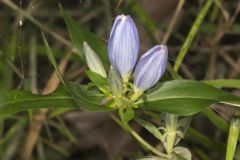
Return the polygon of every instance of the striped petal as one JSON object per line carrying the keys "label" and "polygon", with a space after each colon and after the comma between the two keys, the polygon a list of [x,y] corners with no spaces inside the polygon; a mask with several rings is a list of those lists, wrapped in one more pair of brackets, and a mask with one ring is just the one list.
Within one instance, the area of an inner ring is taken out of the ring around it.
{"label": "striped petal", "polygon": [[108,55],[111,63],[114,68],[118,70],[118,71],[121,75],[123,79],[129,76],[134,68],[138,59],[139,53],[139,45],[140,47],[138,32],[135,24],[133,20],[130,16],[126,15],[118,15],[115,20],[112,28],[108,45]]}
{"label": "striped petal", "polygon": [[160,79],[164,73],[166,68],[168,56],[168,51],[167,46],[163,45],[156,45],[145,53],[140,59],[136,67],[134,75],[134,86],[138,89],[142,90],[146,90],[150,88],[156,84]]}

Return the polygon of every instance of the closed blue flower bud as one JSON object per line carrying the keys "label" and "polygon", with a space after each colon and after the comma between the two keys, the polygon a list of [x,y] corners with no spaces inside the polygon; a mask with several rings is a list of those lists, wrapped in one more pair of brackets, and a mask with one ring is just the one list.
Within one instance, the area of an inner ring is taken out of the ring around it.
{"label": "closed blue flower bud", "polygon": [[108,45],[108,55],[111,63],[114,68],[118,70],[118,71],[121,75],[123,79],[124,80],[129,79],[128,78],[135,66],[138,59],[139,51],[139,45],[140,47],[138,32],[135,24],[133,20],[130,16],[126,15],[118,15],[115,20],[112,28]]}
{"label": "closed blue flower bud", "polygon": [[142,56],[137,64],[134,75],[134,86],[136,87],[135,89],[144,91],[145,90],[149,89],[157,83],[164,73],[166,68],[168,56],[168,51],[167,46],[163,45],[157,45],[155,46],[149,50]]}

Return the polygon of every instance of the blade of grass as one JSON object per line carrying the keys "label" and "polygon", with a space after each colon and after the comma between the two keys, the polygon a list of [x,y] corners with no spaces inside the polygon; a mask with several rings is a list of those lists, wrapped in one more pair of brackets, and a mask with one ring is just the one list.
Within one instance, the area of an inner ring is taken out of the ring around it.
{"label": "blade of grass", "polygon": [[55,121],[51,121],[50,120],[49,125],[57,130],[58,130],[58,132],[67,138],[73,143],[76,145],[80,144],[79,143],[77,138],[69,129],[64,122],[60,117],[58,117],[59,121],[58,123],[54,122]]}
{"label": "blade of grass", "polygon": [[204,135],[196,130],[190,127],[189,128],[187,132],[186,137],[187,138],[188,138],[194,142],[197,143],[201,144],[206,147],[211,149],[220,153],[224,153],[225,149],[225,145],[222,143],[214,141],[205,135]]}
{"label": "blade of grass", "polygon": [[57,67],[57,63],[55,59],[52,51],[48,44],[48,43],[44,35],[45,34],[42,34],[46,50],[47,50],[47,55],[50,61],[54,67],[55,70],[57,74],[59,79],[67,90],[68,90],[68,88],[64,81],[60,71],[59,70],[58,65]]}
{"label": "blade of grass", "polygon": [[174,70],[177,71],[179,70],[181,64],[189,49],[190,48],[193,41],[196,36],[199,29],[202,23],[202,22],[208,11],[213,2],[213,0],[207,0],[198,15],[190,30],[190,31],[187,36],[183,45],[178,55],[174,66]]}
{"label": "blade of grass", "polygon": [[3,139],[1,139],[1,145],[6,146],[4,147],[8,146],[8,142],[9,144],[10,142],[15,135],[19,133],[22,128],[23,130],[24,125],[26,124],[27,120],[25,117],[20,117],[22,118],[18,118],[17,122],[13,125],[11,127],[5,134]]}
{"label": "blade of grass", "polygon": [[231,121],[229,133],[227,148],[226,155],[226,160],[233,160],[236,147],[238,139],[239,132],[240,128],[240,119],[238,118],[233,118]]}
{"label": "blade of grass", "polygon": [[44,146],[41,140],[42,139],[40,139],[37,144],[37,148],[38,158],[40,160],[45,160],[46,159],[45,155],[46,155],[44,150]]}
{"label": "blade of grass", "polygon": [[179,80],[183,78],[178,74],[178,73],[174,71],[172,65],[168,63],[167,65],[167,69],[170,74],[171,75],[173,79],[178,79]]}
{"label": "blade of grass", "polygon": [[70,155],[70,151],[67,150],[61,146],[54,143],[46,139],[42,138],[41,137],[42,142],[53,150],[65,157],[65,158],[69,156]]}
{"label": "blade of grass", "polygon": [[229,124],[222,118],[215,113],[209,108],[208,108],[202,112],[205,116],[207,116],[210,121],[217,127],[227,133],[228,132]]}
{"label": "blade of grass", "polygon": [[209,156],[201,150],[197,148],[195,148],[194,151],[199,157],[201,160],[210,160]]}

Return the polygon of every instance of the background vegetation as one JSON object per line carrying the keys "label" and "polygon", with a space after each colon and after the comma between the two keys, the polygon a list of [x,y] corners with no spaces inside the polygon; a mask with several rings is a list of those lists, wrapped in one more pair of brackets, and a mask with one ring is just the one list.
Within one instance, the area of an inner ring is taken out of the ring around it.
{"label": "background vegetation", "polygon": [[[42,34],[44,34],[57,60],[59,68],[65,79],[84,84],[90,81],[84,72],[87,68],[75,47],[83,44],[76,44],[73,36],[79,34],[88,37],[87,29],[98,36],[104,41],[107,42],[113,21],[116,15],[123,13],[131,15],[136,22],[140,33],[141,49],[141,54],[151,47],[156,44],[167,44],[169,51],[169,62],[174,67],[167,70],[177,77],[180,75],[185,79],[200,80],[239,96],[240,80],[240,46],[239,42],[240,26],[240,0],[197,0],[193,1],[179,0],[55,0],[48,1],[44,0],[0,0],[0,100],[11,90],[16,90],[15,94],[18,96],[18,90],[28,90],[35,94],[49,94],[58,88],[60,82],[53,66],[47,56]],[[15,110],[7,109],[0,109],[1,115],[1,134],[0,147],[1,159],[8,160],[14,159],[65,160],[82,159],[86,160],[117,159],[132,159],[142,157],[150,154],[131,135],[123,130],[111,117],[110,113],[96,112],[85,112],[78,109],[57,109],[49,108],[28,110],[9,115],[3,113],[20,111],[21,108]],[[193,159],[224,159],[227,142],[230,121],[233,117],[238,116],[237,108],[225,105],[215,104],[209,108],[195,115],[187,118],[192,119],[190,126],[180,144],[190,149]],[[149,142],[161,150],[158,140],[151,136],[149,132],[137,123],[132,122],[131,126]],[[64,18],[64,13],[69,15],[80,24],[77,33],[69,33]],[[153,112],[146,112],[155,124],[161,125],[161,116]],[[237,160],[240,156],[240,152],[237,148],[235,155]],[[38,108],[36,103],[25,108]],[[65,11],[60,11],[59,3]]]}

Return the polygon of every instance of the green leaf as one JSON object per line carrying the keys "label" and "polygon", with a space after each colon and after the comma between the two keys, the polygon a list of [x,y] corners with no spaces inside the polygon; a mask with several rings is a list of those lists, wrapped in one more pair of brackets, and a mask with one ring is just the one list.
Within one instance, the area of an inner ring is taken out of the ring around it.
{"label": "green leaf", "polygon": [[202,113],[206,116],[207,116],[210,121],[211,122],[217,127],[227,133],[228,131],[229,125],[227,121],[223,119],[220,115],[218,115],[213,111],[209,108],[207,109],[205,109]]}
{"label": "green leaf", "polygon": [[131,108],[137,108],[137,105],[132,101],[124,97],[119,97],[118,100],[119,100],[121,105],[120,106]]}
{"label": "green leaf", "polygon": [[83,85],[74,83],[69,81],[65,82],[71,93],[75,102],[76,102],[77,106],[82,109],[86,111],[108,111],[113,110],[112,105],[114,103],[110,103],[113,101],[108,102],[106,105],[101,102],[107,97],[105,95],[100,93],[96,90],[90,90],[88,87],[88,86]]}
{"label": "green leaf", "polygon": [[217,79],[213,80],[206,80],[201,82],[203,82],[216,87],[227,87],[236,88],[240,88],[240,80],[234,79]]}
{"label": "green leaf", "polygon": [[192,115],[197,113],[208,107],[210,105],[214,103],[221,103],[228,104],[240,107],[240,97],[235,96],[206,84],[201,82],[190,80],[174,80],[172,81],[168,81],[146,93],[146,95],[136,103],[139,105],[140,109],[141,108],[176,114],[183,115]]}
{"label": "green leaf", "polygon": [[50,47],[49,46],[49,45],[43,33],[42,37],[43,35],[43,39],[47,55],[55,70],[57,75],[58,75],[58,77],[61,82],[65,87],[67,89],[68,91],[68,89],[62,76],[60,71],[59,70],[58,65],[57,67],[57,63],[56,61],[53,53]]}
{"label": "green leaf", "polygon": [[[58,76],[65,88],[71,96],[72,96],[78,107],[84,110],[89,111],[102,111],[113,110],[107,107],[109,106],[106,107],[106,105],[102,105],[101,101],[105,98],[104,95],[100,94],[97,94],[97,90],[93,91],[88,90],[87,86],[82,85],[71,82],[65,82],[57,66],[57,64],[51,49],[48,44],[44,36],[43,35],[44,42],[47,52],[47,54],[50,60],[53,65]],[[106,79],[106,83],[107,85],[107,81]]]}
{"label": "green leaf", "polygon": [[12,90],[5,92],[4,97],[1,99],[0,104],[0,115],[8,115],[17,112],[30,109],[45,108],[77,108],[76,104],[75,104],[71,95],[63,88],[59,88],[58,90],[48,95],[42,96],[44,95],[35,95],[31,93],[26,91],[16,90]]}
{"label": "green leaf", "polygon": [[21,90],[10,90],[6,92],[0,100],[0,113],[1,117],[10,115],[17,112],[26,110],[30,109],[49,108],[70,108],[74,109],[79,108],[88,111],[109,111],[114,109],[109,107],[111,107],[111,102],[106,105],[101,105],[101,101],[104,97],[104,95],[98,93],[94,90],[89,90],[86,85],[81,85],[71,82],[66,82],[66,84],[72,92],[72,96],[64,87],[61,87],[52,93],[48,95],[39,95],[33,94],[29,92]]}
{"label": "green leaf", "polygon": [[122,122],[125,123],[126,123],[133,119],[134,117],[134,110],[131,108],[120,108],[119,110],[119,114]]}
{"label": "green leaf", "polygon": [[78,49],[79,53],[79,54],[84,61],[83,50],[83,42],[85,41],[90,45],[92,49],[96,52],[103,63],[104,66],[107,67],[109,63],[107,55],[107,52],[106,43],[95,35],[96,34],[91,33],[88,29],[82,26],[77,22],[73,19],[71,17],[60,5],[60,9],[61,13],[63,16],[68,29],[68,31],[69,33],[74,46]]}
{"label": "green leaf", "polygon": [[153,124],[147,121],[137,118],[135,118],[136,121],[147,130],[158,139],[163,142],[164,139],[163,136],[157,127]]}
{"label": "green leaf", "polygon": [[109,91],[108,83],[107,79],[96,73],[89,70],[85,71],[85,72],[90,80],[104,93],[106,94],[110,92]]}

